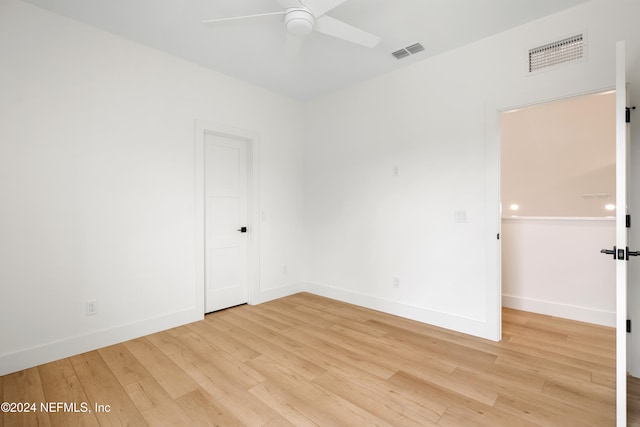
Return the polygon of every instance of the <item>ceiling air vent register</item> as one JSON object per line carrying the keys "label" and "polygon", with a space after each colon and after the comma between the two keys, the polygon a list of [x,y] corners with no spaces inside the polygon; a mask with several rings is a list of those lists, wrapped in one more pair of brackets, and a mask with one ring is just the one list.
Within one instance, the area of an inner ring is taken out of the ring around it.
{"label": "ceiling air vent register", "polygon": [[401,59],[420,52],[425,50],[424,46],[419,43],[416,43],[411,45],[393,52],[392,53],[393,56],[397,59]]}
{"label": "ceiling air vent register", "polygon": [[584,35],[580,34],[537,47],[529,50],[529,72],[533,72],[553,67],[560,64],[579,60],[584,58]]}

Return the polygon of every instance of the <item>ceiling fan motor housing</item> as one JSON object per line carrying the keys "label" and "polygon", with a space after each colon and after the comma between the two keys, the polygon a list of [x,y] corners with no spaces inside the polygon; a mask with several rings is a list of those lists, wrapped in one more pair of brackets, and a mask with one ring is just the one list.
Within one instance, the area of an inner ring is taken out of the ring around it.
{"label": "ceiling fan motor housing", "polygon": [[314,28],[315,22],[314,16],[312,14],[309,10],[296,8],[294,9],[288,10],[285,16],[285,22],[287,30],[290,33],[297,36],[305,36],[312,32]]}

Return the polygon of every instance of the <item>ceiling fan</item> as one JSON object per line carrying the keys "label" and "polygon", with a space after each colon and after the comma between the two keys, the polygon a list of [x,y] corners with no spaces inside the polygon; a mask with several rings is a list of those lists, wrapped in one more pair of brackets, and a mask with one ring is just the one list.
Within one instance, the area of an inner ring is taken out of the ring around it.
{"label": "ceiling fan", "polygon": [[381,39],[376,36],[331,17],[326,14],[347,0],[276,0],[284,11],[202,21],[204,24],[214,26],[233,23],[239,21],[263,20],[268,19],[284,22],[287,33],[286,54],[290,57],[297,55],[302,47],[305,37],[314,31],[334,37],[369,48],[375,47]]}

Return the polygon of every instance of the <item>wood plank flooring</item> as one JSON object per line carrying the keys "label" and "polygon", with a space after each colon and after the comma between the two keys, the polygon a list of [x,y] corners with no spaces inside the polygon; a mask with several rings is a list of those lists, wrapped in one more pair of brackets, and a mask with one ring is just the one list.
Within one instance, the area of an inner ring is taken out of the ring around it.
{"label": "wood plank flooring", "polygon": [[[37,403],[35,413],[0,413],[0,426],[128,425],[133,426],[289,426],[367,426],[615,426],[615,335],[613,329],[507,309],[503,313],[503,342],[496,343],[313,295],[302,293],[256,306],[240,306],[209,315],[202,321],[1,377],[0,401]],[[630,425],[640,425],[640,380],[629,380]],[[50,413],[40,410],[40,402],[75,403],[81,411],[83,402],[90,411],[75,413],[64,407]]]}

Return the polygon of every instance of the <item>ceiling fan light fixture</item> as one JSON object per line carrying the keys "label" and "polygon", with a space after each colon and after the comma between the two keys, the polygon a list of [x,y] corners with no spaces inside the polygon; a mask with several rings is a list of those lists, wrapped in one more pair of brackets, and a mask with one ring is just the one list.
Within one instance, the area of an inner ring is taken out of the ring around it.
{"label": "ceiling fan light fixture", "polygon": [[285,18],[286,28],[289,33],[298,36],[305,36],[309,34],[313,31],[315,22],[313,15],[309,11],[302,9],[297,9],[287,12]]}
{"label": "ceiling fan light fixture", "polygon": [[296,55],[305,39],[311,32],[316,32],[361,46],[372,49],[378,45],[381,38],[325,14],[349,0],[275,0],[284,9],[277,12],[264,13],[201,21],[208,26],[213,26],[229,24],[237,22],[248,22],[258,20],[270,20],[281,25],[284,23],[287,35],[286,39],[287,43],[286,51],[288,58]]}

